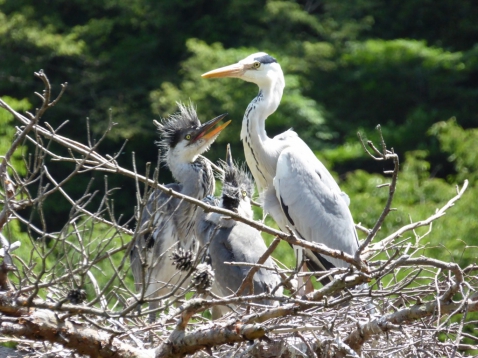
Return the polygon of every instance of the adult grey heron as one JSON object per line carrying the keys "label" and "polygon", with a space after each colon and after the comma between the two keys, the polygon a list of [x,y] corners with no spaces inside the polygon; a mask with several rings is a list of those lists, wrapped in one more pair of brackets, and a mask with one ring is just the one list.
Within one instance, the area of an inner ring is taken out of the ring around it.
{"label": "adult grey heron", "polygon": [[[212,287],[212,292],[220,296],[229,296],[238,289],[252,267],[246,266],[236,266],[226,265],[225,262],[242,262],[256,264],[267,248],[259,231],[243,223],[218,213],[205,213],[199,208],[196,223],[196,231],[198,239],[201,245],[208,245],[208,252],[212,267],[215,273],[215,281]],[[221,163],[224,171],[221,179],[222,183],[222,193],[218,201],[210,197],[203,199],[214,205],[236,212],[246,218],[252,219],[251,199],[254,191],[254,185],[252,179],[246,171],[233,163],[232,156],[228,144],[226,162]],[[274,288],[281,283],[280,275],[261,267],[253,276],[253,284],[254,294],[271,293]],[[228,308],[215,306],[213,310],[213,318],[217,318],[226,312]],[[263,265],[274,267],[274,262],[269,257]],[[273,305],[274,301],[267,300],[258,303]],[[275,295],[282,295],[282,288],[275,290]],[[244,294],[250,293],[250,290],[245,290]]]}
{"label": "adult grey heron", "polygon": [[[172,291],[173,285],[179,282],[177,271],[169,257],[168,250],[178,248],[195,251],[197,247],[194,231],[194,222],[197,206],[171,196],[156,188],[151,195],[143,211],[139,227],[140,234],[136,237],[130,253],[131,266],[137,291],[141,290],[144,282],[146,298],[155,298],[163,296]],[[179,105],[180,112],[162,121],[158,128],[161,135],[160,145],[164,151],[162,159],[170,169],[177,183],[168,184],[167,187],[177,192],[194,198],[201,199],[214,193],[215,183],[213,172],[209,162],[199,155],[205,152],[230,121],[213,128],[226,114],[221,115],[201,125],[193,106]],[[158,307],[158,301],[152,301],[149,309],[154,309]],[[156,313],[151,313],[150,320],[154,321]]]}
{"label": "adult grey heron", "polygon": [[[251,55],[235,64],[213,70],[201,75],[206,78],[233,77],[258,84],[259,92],[246,109],[242,124],[241,137],[244,147],[246,161],[253,175],[263,199],[264,210],[271,215],[281,229],[285,232],[288,225],[302,239],[324,244],[333,249],[337,249],[349,254],[354,254],[358,247],[358,239],[351,213],[348,207],[349,201],[348,196],[342,192],[333,177],[304,141],[300,139],[296,132],[289,130],[272,138],[268,138],[265,127],[265,121],[278,107],[283,94],[285,83],[281,67],[273,57],[262,51]],[[337,258],[325,257],[309,250],[304,251],[309,269],[315,271],[348,266],[345,262]],[[300,263],[302,249],[296,251]],[[320,281],[324,283],[330,282],[327,278]]]}

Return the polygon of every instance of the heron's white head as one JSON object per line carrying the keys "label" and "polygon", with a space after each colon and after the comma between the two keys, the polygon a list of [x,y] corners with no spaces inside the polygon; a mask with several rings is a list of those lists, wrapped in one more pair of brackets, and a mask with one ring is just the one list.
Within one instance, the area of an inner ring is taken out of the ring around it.
{"label": "heron's white head", "polygon": [[172,115],[161,122],[158,126],[162,138],[158,143],[164,150],[165,161],[169,164],[193,163],[199,155],[208,150],[210,146],[216,139],[222,130],[231,122],[230,120],[216,127],[214,126],[228,114],[223,114],[203,124],[200,123],[194,106],[190,105],[185,105],[178,103],[180,112]]}
{"label": "heron's white head", "polygon": [[284,86],[284,79],[282,70],[275,58],[264,52],[259,52],[253,54],[234,64],[216,69],[203,74],[202,77],[207,78],[217,78],[226,77],[239,78],[249,82],[255,83],[261,88],[273,86],[277,84]]}

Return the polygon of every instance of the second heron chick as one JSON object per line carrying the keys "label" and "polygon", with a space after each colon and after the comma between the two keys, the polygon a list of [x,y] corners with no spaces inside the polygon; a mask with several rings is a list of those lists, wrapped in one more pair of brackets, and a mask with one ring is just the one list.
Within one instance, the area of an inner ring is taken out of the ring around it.
{"label": "second heron chick", "polygon": [[[244,223],[235,220],[228,216],[216,213],[210,213],[206,214],[200,209],[196,223],[196,234],[201,245],[209,245],[208,250],[212,267],[215,273],[215,282],[211,291],[220,296],[228,296],[236,292],[252,266],[230,265],[225,262],[239,262],[249,264],[256,264],[267,248],[259,231]],[[221,197],[215,200],[211,198],[205,199],[212,205],[233,211],[246,218],[252,219],[253,215],[251,201],[254,189],[253,181],[248,173],[233,163],[229,145],[228,146],[226,162],[222,163],[224,173],[222,177],[222,190]],[[273,271],[261,267],[252,278],[254,294],[271,293],[275,287],[281,283],[280,276]],[[219,309],[213,310],[213,319],[225,313],[227,309]],[[273,268],[275,263],[268,257],[264,265]],[[275,303],[271,300],[257,302],[271,305]],[[282,295],[282,287],[275,291],[275,295]],[[245,290],[243,294],[251,294],[250,290]]]}

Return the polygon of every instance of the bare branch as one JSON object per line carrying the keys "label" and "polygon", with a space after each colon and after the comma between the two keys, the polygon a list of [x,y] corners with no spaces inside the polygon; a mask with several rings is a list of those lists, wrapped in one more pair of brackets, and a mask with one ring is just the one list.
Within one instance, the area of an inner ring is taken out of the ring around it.
{"label": "bare branch", "polygon": [[[382,148],[382,152],[375,148],[372,142],[368,141],[369,146],[371,147],[378,157],[374,156],[366,149],[367,153],[374,159],[380,161],[392,160],[394,164],[394,170],[391,172],[392,178],[390,185],[388,185],[389,191],[389,195],[385,206],[380,216],[372,229],[368,233],[367,237],[357,250],[355,254],[356,260],[359,260],[363,251],[371,242],[375,237],[378,231],[382,225],[386,217],[391,212],[391,206],[395,192],[398,178],[399,166],[399,157],[392,151],[387,150],[382,134],[380,124],[377,128],[380,137]],[[362,138],[359,133],[360,139],[363,147],[366,148]]]}
{"label": "bare branch", "polygon": [[373,250],[377,251],[382,250],[389,244],[402,235],[406,232],[413,230],[417,228],[429,225],[434,221],[440,218],[445,215],[447,210],[450,208],[462,197],[468,186],[468,180],[465,180],[460,190],[457,186],[458,194],[451,199],[443,207],[436,211],[437,212],[424,220],[409,224],[402,227],[398,230],[385,238],[378,243],[373,246]]}

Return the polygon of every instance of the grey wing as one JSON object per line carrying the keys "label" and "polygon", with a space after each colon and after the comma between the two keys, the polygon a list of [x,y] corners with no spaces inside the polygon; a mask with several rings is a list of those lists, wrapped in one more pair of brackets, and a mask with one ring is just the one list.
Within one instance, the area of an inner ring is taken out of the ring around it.
{"label": "grey wing", "polygon": [[[233,241],[234,252],[237,252],[236,257],[238,261],[253,263],[257,263],[258,261],[267,249],[263,239],[259,231],[241,222],[237,222],[233,230],[241,237]],[[255,294],[262,293],[270,293],[273,288],[281,282],[280,277],[273,271],[262,268],[256,272],[253,278]],[[270,257],[265,261],[264,265],[270,267],[274,267],[274,263]],[[245,266],[245,271],[244,278],[250,268]]]}
{"label": "grey wing", "polygon": [[[217,221],[217,214],[213,213],[205,213],[203,209],[198,207],[196,214],[195,221],[195,233],[200,245],[203,246],[207,244],[210,240],[212,234],[216,225],[215,221]],[[202,200],[202,201],[212,206],[219,206],[219,201],[216,197],[208,196]]]}
{"label": "grey wing", "polygon": [[[153,268],[158,267],[161,261],[164,261],[164,251],[168,249],[175,244],[174,235],[175,234],[173,212],[178,203],[176,199],[157,189],[150,196],[147,204],[143,210],[141,220],[139,224],[139,234],[133,239],[134,241],[130,254],[131,267],[136,287],[139,290],[143,281],[143,264],[147,265],[145,274],[149,277]],[[181,191],[181,185],[173,183],[166,186],[176,191]]]}
{"label": "grey wing", "polygon": [[[267,249],[267,248],[258,230],[237,221],[236,224],[230,228],[221,228],[218,233],[211,242],[210,251],[213,267],[216,266],[215,270],[216,278],[218,285],[224,287],[224,291],[230,293],[237,290],[251,268],[247,266],[236,266],[224,265],[224,261],[237,262],[243,262],[255,264]],[[272,271],[261,268],[256,273],[253,278],[255,294],[264,293],[270,293],[273,288],[280,283],[280,277]],[[270,257],[264,264],[271,267],[274,265]]]}
{"label": "grey wing", "polygon": [[[278,200],[289,225],[304,239],[318,243],[322,243],[333,249],[337,249],[349,254],[354,254],[358,247],[358,239],[353,220],[346,201],[334,179],[323,165],[308,148],[289,147],[282,152],[278,160],[274,186]],[[314,254],[319,260],[318,266],[327,269],[333,266],[338,267],[344,267],[348,265],[341,260]]]}
{"label": "grey wing", "polygon": [[234,251],[230,243],[232,230],[232,226],[228,228],[217,228],[213,237],[211,237],[209,248],[209,253],[213,269],[215,273],[215,285],[219,290],[218,294],[225,296],[230,295],[239,288],[244,276],[242,267],[226,265],[224,262],[238,261],[235,256]]}

